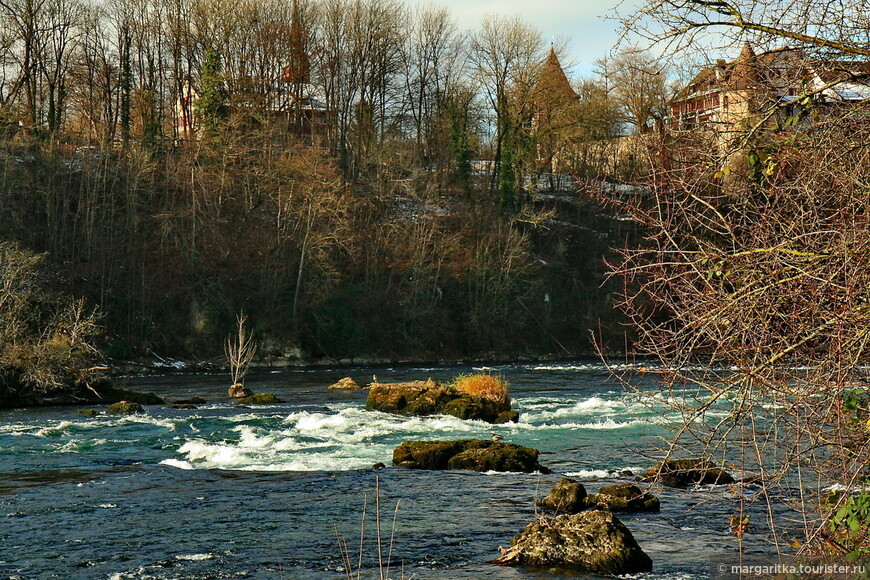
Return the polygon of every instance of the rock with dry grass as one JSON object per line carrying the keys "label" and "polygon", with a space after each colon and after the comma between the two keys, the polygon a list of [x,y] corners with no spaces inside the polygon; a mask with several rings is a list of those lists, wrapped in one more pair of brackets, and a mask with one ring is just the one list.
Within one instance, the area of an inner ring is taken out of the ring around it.
{"label": "rock with dry grass", "polygon": [[457,392],[477,398],[486,400],[497,404],[506,405],[509,409],[510,401],[508,394],[508,384],[503,378],[488,374],[473,374],[471,375],[461,375],[454,380],[450,386]]}
{"label": "rock with dry grass", "polygon": [[329,390],[361,390],[363,387],[358,384],[353,378],[349,377],[344,377],[334,384],[328,387]]}
{"label": "rock with dry grass", "polygon": [[431,379],[425,381],[418,381],[399,383],[372,383],[366,405],[366,409],[404,415],[421,416],[444,414],[468,420],[481,420],[492,423],[512,421],[516,422],[518,415],[510,410],[510,401],[507,395],[506,384],[499,388],[489,381],[476,381],[455,382],[447,385],[439,384]]}

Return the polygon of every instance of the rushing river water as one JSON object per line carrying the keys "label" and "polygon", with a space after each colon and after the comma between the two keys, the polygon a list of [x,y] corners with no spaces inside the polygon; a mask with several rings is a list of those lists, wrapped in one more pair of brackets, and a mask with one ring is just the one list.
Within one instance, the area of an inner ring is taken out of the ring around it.
{"label": "rushing river water", "polygon": [[[236,578],[317,580],[345,578],[335,529],[347,540],[356,566],[364,498],[368,495],[366,536],[363,548],[363,578],[378,578],[374,523],[376,474],[380,480],[385,560],[388,554],[390,529],[396,503],[400,501],[391,555],[392,578],[406,577],[448,579],[528,579],[565,578],[556,571],[498,567],[489,563],[536,514],[534,503],[564,474],[583,481],[589,491],[622,481],[612,470],[643,471],[669,417],[612,382],[600,364],[515,364],[491,368],[509,380],[514,406],[521,414],[520,423],[496,426],[448,417],[408,418],[364,410],[366,392],[326,391],[326,386],[347,375],[364,384],[375,374],[381,382],[431,378],[447,380],[471,367],[260,371],[247,381],[256,392],[273,392],[287,403],[240,410],[226,399],[226,376],[208,375],[138,378],[127,381],[135,390],[153,391],[172,401],[198,395],[211,402],[191,411],[149,406],[142,416],[84,418],[69,407],[0,411],[0,577],[78,579],[191,579]],[[728,515],[735,511],[734,491],[724,485],[692,490],[661,489],[661,513],[619,516],[654,562],[654,573],[639,576],[652,579],[703,578],[711,555],[735,550],[735,539],[728,534]],[[536,448],[554,475],[416,471],[397,468],[372,471],[374,462],[390,463],[393,448],[407,439],[488,438],[497,432],[507,441]]]}

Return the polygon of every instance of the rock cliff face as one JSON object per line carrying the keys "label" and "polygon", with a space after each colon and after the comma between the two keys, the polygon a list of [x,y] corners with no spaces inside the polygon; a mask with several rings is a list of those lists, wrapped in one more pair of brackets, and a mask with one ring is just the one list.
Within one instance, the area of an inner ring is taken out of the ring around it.
{"label": "rock cliff face", "polygon": [[547,473],[547,469],[538,464],[538,450],[507,443],[475,439],[448,441],[405,441],[393,451],[393,465],[414,469],[442,470],[449,469],[459,469],[483,472],[488,471],[507,471],[531,473],[537,471]]}
{"label": "rock cliff face", "polygon": [[373,383],[369,391],[366,405],[367,409],[403,415],[419,416],[443,414],[450,415],[463,419],[476,419],[492,423],[517,422],[518,414],[510,409],[510,402],[498,402],[462,393],[429,380],[403,383]]}
{"label": "rock cliff face", "polygon": [[571,515],[562,515],[552,519],[542,518],[528,525],[525,530],[513,538],[511,546],[494,562],[507,565],[552,566],[570,568],[596,573],[618,575],[652,571],[652,560],[640,548],[631,533],[612,513],[603,511],[587,511]]}

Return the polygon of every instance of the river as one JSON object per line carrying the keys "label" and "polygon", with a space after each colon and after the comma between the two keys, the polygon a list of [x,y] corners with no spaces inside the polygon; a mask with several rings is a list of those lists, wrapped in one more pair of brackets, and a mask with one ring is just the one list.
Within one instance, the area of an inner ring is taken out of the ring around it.
{"label": "river", "polygon": [[[536,516],[535,502],[564,474],[582,481],[591,494],[603,485],[621,482],[619,471],[638,473],[652,465],[650,457],[674,417],[616,384],[598,362],[482,366],[456,366],[256,371],[247,382],[254,391],[275,393],[287,403],[239,410],[226,397],[226,375],[194,375],[119,379],[119,384],[176,400],[198,395],[210,402],[193,411],[149,406],[144,416],[82,418],[74,406],[0,411],[0,577],[15,579],[197,579],[230,578],[319,580],[345,578],[336,531],[347,541],[356,568],[361,518],[367,501],[362,578],[378,578],[374,518],[376,481],[379,477],[384,560],[391,558],[391,577],[430,579],[545,579],[566,577],[560,571],[501,567],[486,563]],[[653,560],[654,572],[639,577],[672,580],[707,577],[709,556],[736,551],[736,539],[728,533],[728,515],[735,511],[734,489],[723,485],[690,490],[660,489],[661,513],[619,516]],[[508,380],[519,423],[499,426],[447,417],[410,418],[365,411],[365,391],[333,391],[325,387],[347,375],[364,384],[375,374],[380,382],[426,379],[447,380],[461,373],[483,370],[499,373]],[[489,438],[496,432],[506,441],[540,449],[542,463],[554,471],[552,475],[421,471],[392,468],[372,470],[374,462],[390,463],[393,448],[406,439]],[[654,376],[639,384],[642,389],[655,389]],[[764,537],[749,535],[745,542],[763,544]],[[395,535],[389,542],[394,513]]]}

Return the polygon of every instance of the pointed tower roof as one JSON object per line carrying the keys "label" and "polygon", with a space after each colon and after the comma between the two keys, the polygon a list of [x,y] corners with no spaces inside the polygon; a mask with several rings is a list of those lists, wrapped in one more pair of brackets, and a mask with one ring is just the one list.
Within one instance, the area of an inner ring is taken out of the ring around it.
{"label": "pointed tower roof", "polygon": [[562,101],[567,99],[576,100],[577,96],[568,79],[561,65],[553,47],[552,46],[549,54],[542,68],[536,87],[535,91],[539,96],[539,98],[551,101]]}
{"label": "pointed tower roof", "polygon": [[738,58],[734,61],[728,84],[730,89],[741,90],[756,89],[759,85],[758,64],[756,55],[748,41],[745,42]]}

